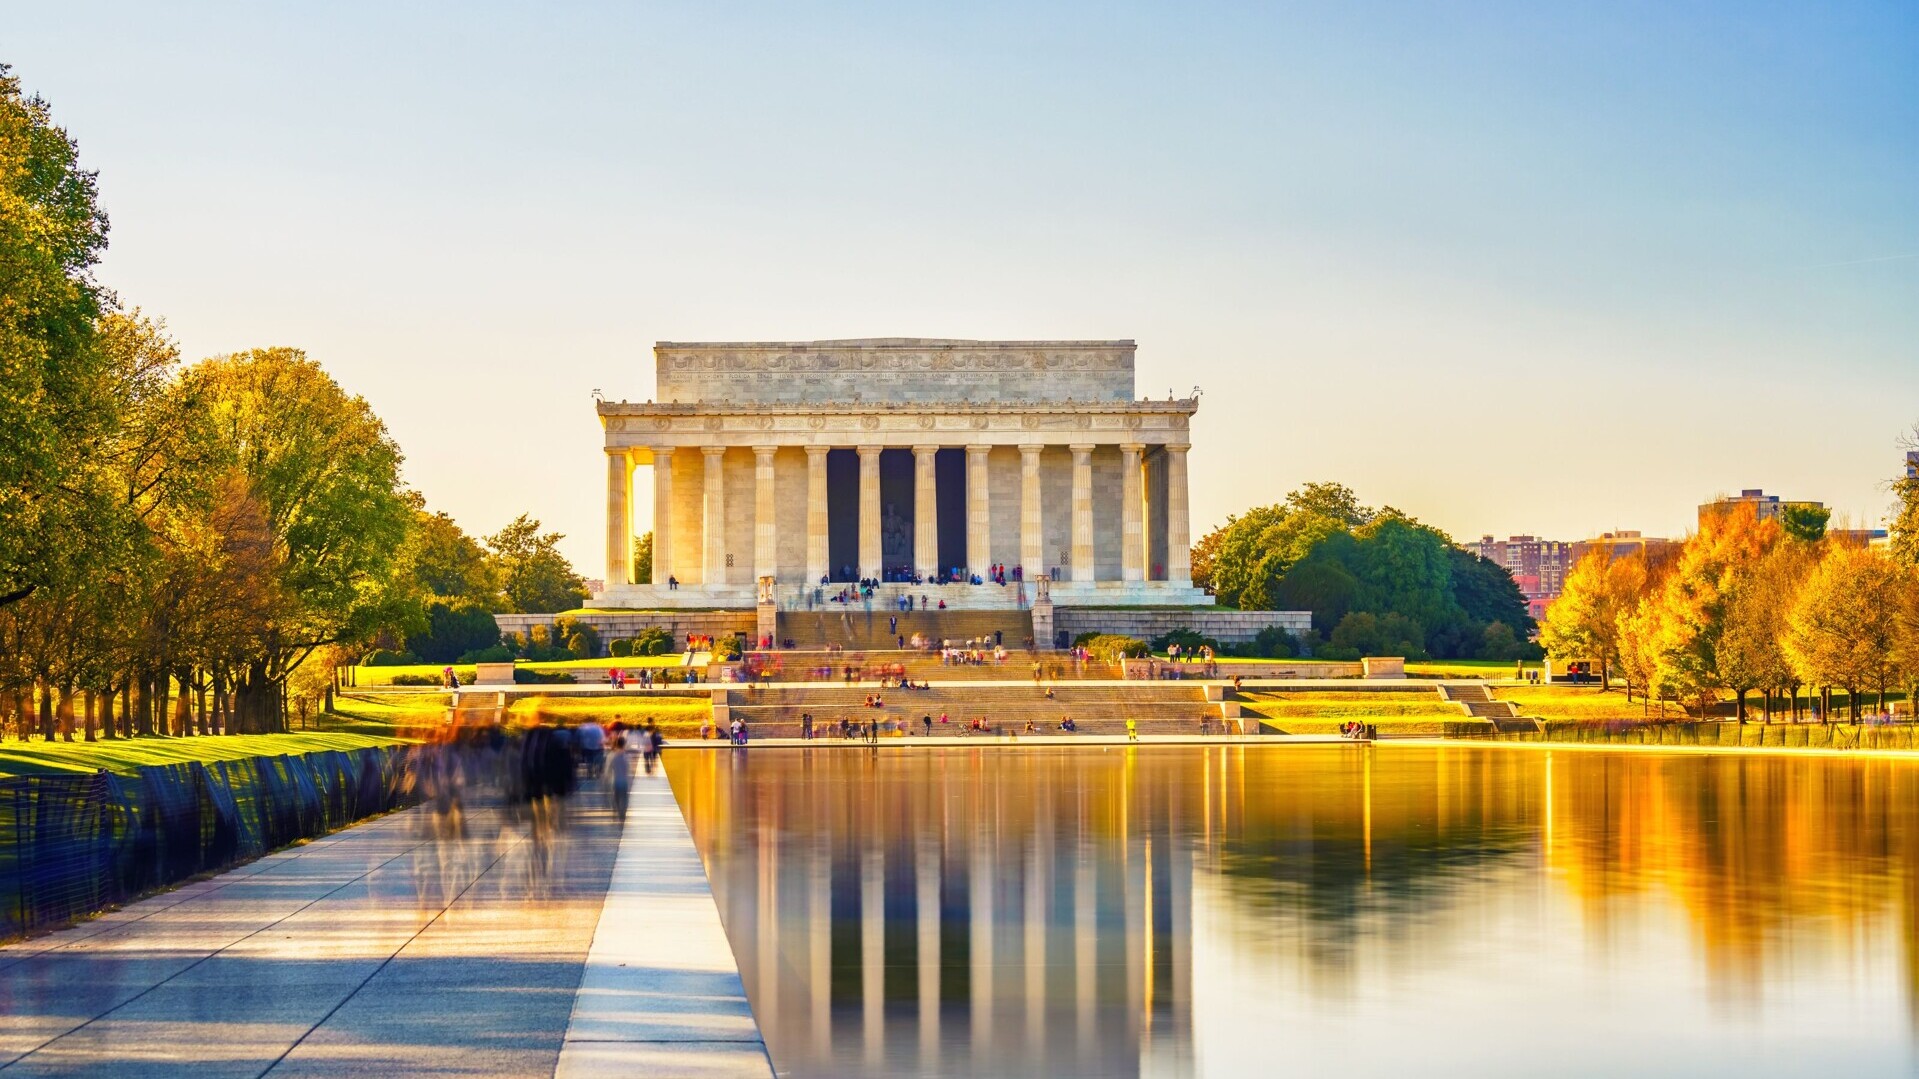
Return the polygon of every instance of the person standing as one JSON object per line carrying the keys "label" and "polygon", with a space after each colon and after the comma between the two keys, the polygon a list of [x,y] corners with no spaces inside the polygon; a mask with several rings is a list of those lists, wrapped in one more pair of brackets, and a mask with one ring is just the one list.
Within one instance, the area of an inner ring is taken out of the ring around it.
{"label": "person standing", "polygon": [[1133,718],[1128,718],[1125,723],[1127,736],[1129,741],[1137,741],[1137,721]]}

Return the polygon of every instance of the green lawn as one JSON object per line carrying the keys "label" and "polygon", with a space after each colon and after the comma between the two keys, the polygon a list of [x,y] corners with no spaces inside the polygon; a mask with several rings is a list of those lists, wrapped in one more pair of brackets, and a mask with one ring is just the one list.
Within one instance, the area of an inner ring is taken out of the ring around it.
{"label": "green lawn", "polygon": [[306,753],[325,750],[344,750],[395,743],[396,739],[374,735],[323,731],[281,734],[179,737],[146,737],[95,742],[10,742],[0,743],[0,775],[90,772],[102,769],[129,775],[138,766]]}
{"label": "green lawn", "polygon": [[1375,725],[1382,736],[1458,736],[1491,730],[1491,723],[1456,713],[1449,717],[1403,718],[1356,715],[1340,718],[1310,719],[1262,719],[1262,726],[1267,733],[1286,734],[1338,734],[1341,722],[1359,720]]}

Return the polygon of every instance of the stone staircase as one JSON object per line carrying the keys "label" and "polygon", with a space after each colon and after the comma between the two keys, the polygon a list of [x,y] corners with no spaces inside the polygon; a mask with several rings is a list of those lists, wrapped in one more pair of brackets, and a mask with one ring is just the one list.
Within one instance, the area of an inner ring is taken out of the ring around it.
{"label": "stone staircase", "polygon": [[1459,706],[1471,717],[1488,720],[1500,733],[1535,731],[1539,729],[1536,721],[1518,714],[1517,706],[1510,702],[1495,699],[1489,687],[1482,683],[1441,683],[1437,688],[1442,698]]}
{"label": "stone staircase", "polygon": [[777,638],[782,642],[791,639],[799,650],[810,650],[832,646],[852,651],[890,650],[898,648],[900,637],[910,642],[916,633],[935,641],[950,640],[958,644],[977,639],[1000,642],[1010,651],[1021,652],[1032,634],[1031,614],[1024,610],[935,610],[903,612],[877,603],[869,610],[865,605],[828,605],[829,611],[783,611],[778,614]]}

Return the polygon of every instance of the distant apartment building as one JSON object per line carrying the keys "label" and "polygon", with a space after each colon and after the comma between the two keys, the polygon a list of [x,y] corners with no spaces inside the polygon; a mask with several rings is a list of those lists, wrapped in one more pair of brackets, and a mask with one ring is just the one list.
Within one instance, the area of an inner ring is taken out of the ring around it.
{"label": "distant apartment building", "polygon": [[1639,530],[1620,530],[1608,532],[1571,544],[1571,561],[1576,564],[1594,550],[1605,550],[1613,557],[1643,555],[1653,562],[1678,549],[1680,542],[1665,538],[1644,536]]}
{"label": "distant apartment building", "polygon": [[1722,496],[1698,507],[1698,521],[1702,529],[1711,518],[1743,506],[1751,506],[1759,520],[1776,519],[1784,509],[1796,506],[1822,510],[1823,503],[1808,501],[1782,501],[1779,496],[1766,494],[1762,489],[1744,489],[1736,496]]}
{"label": "distant apartment building", "polygon": [[1571,544],[1530,536],[1513,536],[1501,541],[1487,534],[1476,543],[1466,545],[1467,549],[1507,569],[1514,579],[1527,602],[1529,613],[1535,620],[1543,618],[1545,610],[1563,589],[1566,576],[1572,565]]}
{"label": "distant apartment building", "polygon": [[1907,479],[1919,479],[1919,450],[1911,450],[1905,454],[1905,473]]}

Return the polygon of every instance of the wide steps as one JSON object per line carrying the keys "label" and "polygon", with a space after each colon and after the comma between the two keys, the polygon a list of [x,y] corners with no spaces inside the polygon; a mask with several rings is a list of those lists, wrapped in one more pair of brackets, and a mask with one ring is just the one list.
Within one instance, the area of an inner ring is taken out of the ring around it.
{"label": "wide steps", "polygon": [[782,611],[778,616],[777,634],[780,641],[792,640],[799,649],[813,649],[832,646],[859,651],[899,648],[901,637],[910,642],[917,633],[936,643],[948,639],[957,644],[974,640],[997,641],[1010,650],[1023,649],[1032,634],[1030,613],[1024,610],[917,610],[904,612],[877,602],[872,608],[857,604],[846,609],[817,611]]}

